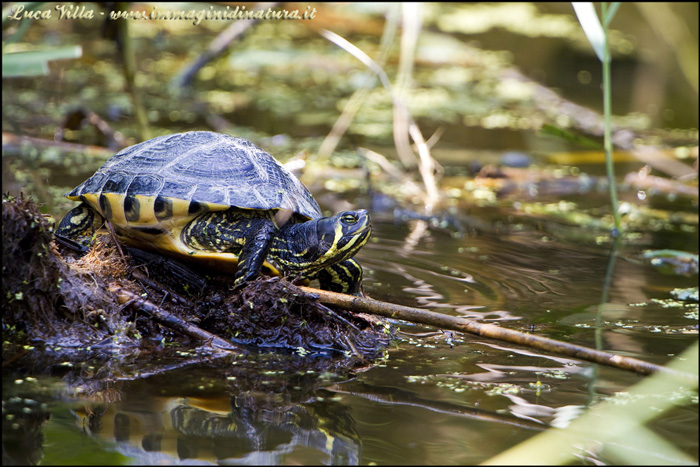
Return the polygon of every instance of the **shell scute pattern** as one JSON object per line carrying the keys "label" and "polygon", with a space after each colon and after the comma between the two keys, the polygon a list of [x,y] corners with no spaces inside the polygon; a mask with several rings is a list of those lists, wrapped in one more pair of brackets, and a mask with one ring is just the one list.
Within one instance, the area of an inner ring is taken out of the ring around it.
{"label": "shell scute pattern", "polygon": [[80,195],[86,193],[97,193],[101,192],[104,185],[108,178],[107,175],[98,171],[90,178],[70,192],[67,196],[70,198],[76,198]]}
{"label": "shell scute pattern", "polygon": [[156,193],[161,196],[179,199],[189,202],[193,197],[193,195],[198,186],[196,183],[186,183],[176,180],[164,180],[160,177],[162,181],[162,189]]}
{"label": "shell scute pattern", "polygon": [[249,209],[272,210],[281,208],[290,210],[308,218],[318,218],[323,214],[307,188],[270,155],[245,139],[209,132],[188,132],[180,134],[158,137],[123,150],[106,162],[94,175],[68,194],[69,198],[76,199],[85,194],[116,193],[128,196],[143,196],[169,198],[177,202],[206,204],[209,210],[225,209],[231,206]]}
{"label": "shell scute pattern", "polygon": [[143,175],[139,174],[134,176],[125,194],[132,196],[140,195],[145,196],[155,196],[163,190],[164,181],[161,177],[151,174],[147,174]]}
{"label": "shell scute pattern", "polygon": [[101,191],[105,193],[124,193],[133,179],[132,174],[131,176],[125,173],[113,173],[105,182],[103,187]]}

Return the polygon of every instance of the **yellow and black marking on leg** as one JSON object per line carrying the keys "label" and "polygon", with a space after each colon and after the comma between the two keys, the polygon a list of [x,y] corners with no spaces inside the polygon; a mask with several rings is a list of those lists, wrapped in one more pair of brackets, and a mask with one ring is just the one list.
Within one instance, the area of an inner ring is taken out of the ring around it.
{"label": "yellow and black marking on leg", "polygon": [[256,215],[256,211],[250,211],[233,208],[226,211],[221,211],[206,213],[197,217],[183,229],[181,235],[183,243],[196,250],[219,252],[224,251],[239,254],[246,243],[254,235],[258,228],[258,222],[262,219],[269,220],[263,216]]}
{"label": "yellow and black marking on leg", "polygon": [[291,275],[301,274],[307,271],[314,272],[320,268],[313,268],[319,257],[317,243],[304,239],[282,235],[275,238],[269,252],[270,260]]}
{"label": "yellow and black marking on leg", "polygon": [[362,279],[362,268],[358,262],[354,259],[349,259],[332,265],[323,270],[318,273],[319,284],[321,289],[337,292],[359,295],[360,291],[360,287]]}
{"label": "yellow and black marking on leg", "polygon": [[278,273],[277,269],[266,262],[271,245],[278,232],[271,218],[273,214],[267,211],[245,210],[234,208],[226,211],[208,213],[198,217],[187,226],[182,232],[182,242],[195,250],[195,256],[201,251],[216,252],[224,252],[238,256],[235,285],[238,286],[256,277],[262,271],[272,273]]}
{"label": "yellow and black marking on leg", "polygon": [[104,218],[99,214],[87,203],[84,202],[79,205],[68,212],[61,221],[55,233],[59,235],[71,238],[81,235],[87,235],[100,228],[104,222]]}

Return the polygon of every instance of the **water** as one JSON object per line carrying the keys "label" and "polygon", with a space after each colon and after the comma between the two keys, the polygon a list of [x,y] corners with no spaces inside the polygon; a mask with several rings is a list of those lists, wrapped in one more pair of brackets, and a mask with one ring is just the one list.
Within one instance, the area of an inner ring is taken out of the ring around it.
{"label": "water", "polygon": [[[418,325],[402,324],[399,342],[388,351],[386,359],[349,373],[307,369],[303,357],[258,355],[245,360],[216,360],[178,368],[178,361],[153,361],[145,365],[135,356],[115,356],[109,360],[87,360],[87,366],[60,371],[60,363],[29,380],[7,373],[3,380],[3,440],[6,456],[13,460],[43,459],[44,464],[184,463],[323,464],[471,464],[481,462],[553,426],[564,427],[587,407],[642,380],[629,372],[539,352],[480,337],[438,332]],[[375,221],[373,239],[358,256],[366,269],[365,288],[374,298],[489,322],[595,348],[595,325],[609,259],[607,247],[572,245],[555,241],[543,243],[540,235],[533,231],[498,235],[482,233],[460,237],[428,229],[420,220],[399,224]],[[604,308],[602,332],[603,349],[662,364],[697,340],[695,322],[682,308],[665,308],[651,299],[666,299],[671,288],[692,285],[696,279],[663,276],[649,265],[634,260],[634,249],[624,248],[614,265],[608,302]],[[688,454],[697,457],[697,404],[683,406],[659,416],[652,427]],[[112,372],[112,383],[91,383],[101,373]],[[589,452],[588,461],[613,462],[603,454]]]}

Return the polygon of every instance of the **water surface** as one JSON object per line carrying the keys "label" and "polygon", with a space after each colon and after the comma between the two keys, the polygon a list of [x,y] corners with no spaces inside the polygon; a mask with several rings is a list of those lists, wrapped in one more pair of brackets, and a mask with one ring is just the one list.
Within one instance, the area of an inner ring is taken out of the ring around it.
{"label": "water surface", "polygon": [[[399,340],[387,351],[385,359],[350,372],[326,370],[310,361],[322,362],[330,357],[262,354],[244,360],[226,359],[178,368],[178,362],[151,362],[160,369],[151,377],[124,354],[107,361],[91,361],[71,373],[69,391],[60,379],[39,375],[35,381],[8,374],[3,377],[4,445],[24,448],[47,464],[153,463],[356,464],[471,464],[481,462],[552,426],[565,427],[588,406],[640,382],[641,377],[625,371],[540,352],[484,338],[439,331],[406,323],[400,323]],[[508,234],[470,233],[462,236],[428,229],[418,221],[395,223],[377,221],[373,239],[357,256],[366,268],[365,289],[374,298],[492,323],[594,348],[596,322],[609,260],[609,247],[572,245],[556,241],[542,242],[542,234],[533,231]],[[684,308],[664,308],[661,304],[673,287],[692,286],[695,279],[663,276],[650,265],[634,259],[636,249],[627,247],[615,259],[609,295],[600,326],[603,349],[662,364],[697,340],[692,319]],[[697,455],[697,405],[689,405],[661,415],[653,426],[690,455]],[[89,381],[102,371],[116,374],[114,383],[95,387]],[[588,452],[589,461],[610,461]],[[121,370],[141,377],[117,378]],[[43,374],[60,373],[58,364]],[[6,448],[12,456],[22,456],[13,449]]]}

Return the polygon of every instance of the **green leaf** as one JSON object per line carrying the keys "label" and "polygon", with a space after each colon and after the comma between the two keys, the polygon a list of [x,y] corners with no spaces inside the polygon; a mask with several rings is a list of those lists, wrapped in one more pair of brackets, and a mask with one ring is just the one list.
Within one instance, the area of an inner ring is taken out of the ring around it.
{"label": "green leaf", "polygon": [[579,145],[587,148],[600,150],[602,147],[599,143],[582,135],[573,132],[550,124],[544,124],[538,133],[542,135],[547,135],[556,137]]}
{"label": "green leaf", "polygon": [[[11,77],[35,76],[48,75],[48,63],[45,61],[40,61],[24,60],[19,57],[11,57],[8,55],[3,55],[2,66],[2,78]],[[21,55],[19,54],[11,54],[14,55]]]}
{"label": "green leaf", "polygon": [[7,53],[3,53],[2,58],[2,78],[11,77],[48,75],[48,62],[54,60],[79,58],[82,54],[82,48],[79,46],[67,46],[65,47],[27,52]]}

